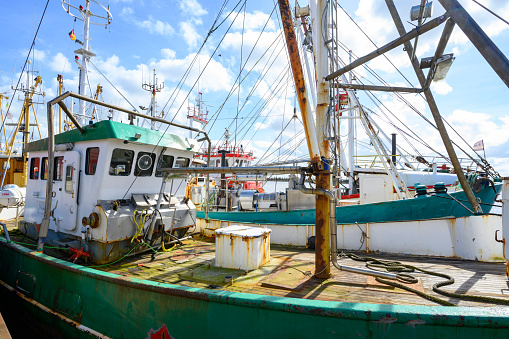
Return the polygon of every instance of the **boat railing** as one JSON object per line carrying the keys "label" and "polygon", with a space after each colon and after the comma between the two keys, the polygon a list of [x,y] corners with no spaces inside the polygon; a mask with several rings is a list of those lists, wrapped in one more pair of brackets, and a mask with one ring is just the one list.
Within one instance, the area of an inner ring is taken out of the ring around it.
{"label": "boat railing", "polygon": [[[413,161],[409,161],[409,164],[405,164],[407,168],[411,169],[412,168],[419,171],[425,171],[427,170],[432,171],[433,165],[436,164],[437,170],[444,172],[454,170],[449,160],[446,158],[438,156],[420,156],[416,157],[415,156]],[[354,157],[357,167],[366,168],[375,168],[380,167],[381,162],[378,155],[358,155]],[[475,161],[470,158],[458,158],[461,166],[466,172],[476,171],[479,168]],[[398,157],[401,155],[395,155]]]}

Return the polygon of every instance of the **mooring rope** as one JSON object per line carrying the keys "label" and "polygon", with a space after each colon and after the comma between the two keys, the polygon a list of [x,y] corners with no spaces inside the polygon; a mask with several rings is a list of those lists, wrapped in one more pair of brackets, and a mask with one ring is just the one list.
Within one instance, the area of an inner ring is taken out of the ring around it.
{"label": "mooring rope", "polygon": [[449,297],[479,302],[483,302],[509,305],[509,299],[500,298],[476,295],[470,295],[459,293],[449,292],[441,289],[442,287],[454,284],[455,280],[451,276],[446,274],[423,269],[412,265],[404,264],[397,261],[383,260],[370,257],[361,257],[353,253],[341,253],[340,256],[349,258],[356,261],[362,261],[366,263],[366,267],[371,268],[384,269],[389,272],[399,272],[396,279],[404,283],[398,282],[376,276],[375,280],[381,283],[403,289],[416,294],[424,298],[446,306],[456,306],[455,304],[427,293],[403,284],[414,284],[418,282],[418,279],[407,273],[416,272],[416,271],[430,275],[437,276],[447,280],[435,283],[432,288],[434,292]]}

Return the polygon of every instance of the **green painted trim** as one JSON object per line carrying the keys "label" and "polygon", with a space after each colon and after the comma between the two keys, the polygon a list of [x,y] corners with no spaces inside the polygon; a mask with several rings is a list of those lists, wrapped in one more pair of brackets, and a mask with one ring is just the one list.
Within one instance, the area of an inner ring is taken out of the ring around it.
{"label": "green painted trim", "polygon": [[[193,139],[185,138],[172,134],[136,126],[108,120],[104,120],[94,124],[82,127],[86,133],[82,134],[76,129],[55,135],[55,144],[60,144],[109,139],[120,139],[143,144],[154,145],[189,151],[198,151],[198,143]],[[48,147],[48,138],[30,142],[25,148],[25,152],[43,151],[47,151]],[[135,135],[140,133],[140,138],[136,140]]]}
{"label": "green painted trim", "polygon": [[[444,194],[439,196],[428,196],[410,199],[368,204],[336,207],[337,224],[370,223],[435,219],[450,217],[467,217],[473,215],[459,203]],[[306,209],[304,210],[278,211],[261,211],[257,212],[241,211],[226,212],[222,211],[209,211],[208,219],[256,224],[295,225],[315,225],[315,209]],[[490,187],[486,187],[480,192],[474,194],[484,203],[493,204],[496,194],[500,192],[502,184],[495,182],[495,191]],[[464,191],[458,191],[450,195],[461,202],[464,206],[470,207]],[[489,213],[492,206],[482,205],[483,213]],[[197,211],[197,218],[205,219],[205,211]]]}
{"label": "green painted trim", "polygon": [[505,338],[509,337],[509,307],[459,307],[392,305],[338,302],[291,298],[194,288],[124,277],[80,266],[45,255],[12,243],[8,244],[5,239],[0,238],[0,280],[10,286],[15,286],[18,269],[36,277],[34,300],[55,311],[60,312],[55,305],[59,291],[82,298],[82,305],[80,323],[110,337],[136,338],[145,337],[148,331],[166,324],[171,335],[176,338],[193,337],[216,337],[227,338],[250,337],[278,338],[289,337],[301,338],[318,337],[325,338],[341,336],[346,337],[409,337],[428,338],[432,337],[465,338],[474,337]]}

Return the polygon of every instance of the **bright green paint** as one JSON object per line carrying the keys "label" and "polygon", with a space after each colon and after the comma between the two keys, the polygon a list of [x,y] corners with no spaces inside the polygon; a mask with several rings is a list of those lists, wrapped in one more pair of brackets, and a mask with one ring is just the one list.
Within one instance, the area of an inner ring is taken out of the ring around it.
{"label": "bright green paint", "polygon": [[[56,301],[59,289],[67,291],[71,301],[78,296],[82,299],[82,311],[81,324],[114,338],[145,338],[151,328],[156,329],[165,323],[174,338],[311,338],[353,337],[458,338],[507,338],[509,334],[509,309],[505,307],[476,308],[472,307],[414,306],[350,303],[279,297],[249,294],[217,290],[192,288],[136,279],[129,279],[62,261],[13,244],[8,245],[2,237],[0,241],[0,280],[14,287],[18,269],[36,276],[35,300],[54,310]],[[41,320],[41,326],[58,326],[63,335],[75,336],[75,329],[60,322],[49,321],[46,316],[24,301],[17,300],[18,307],[24,306],[35,317],[29,321]],[[6,290],[0,286],[0,298],[6,294]]]}
{"label": "bright green paint", "polygon": [[[465,217],[473,215],[465,207],[446,195],[429,196],[410,199],[370,204],[343,206],[337,208],[336,212],[338,224],[368,223],[397,221],[420,220],[449,217]],[[315,209],[306,210],[276,211],[244,212],[238,211],[227,212],[221,211],[209,211],[209,219],[226,221],[259,224],[304,225],[315,225]],[[496,195],[501,189],[501,183],[495,183],[495,190],[489,186],[474,195],[484,203],[493,204]],[[451,194],[451,196],[458,200],[464,205],[470,207],[463,190]],[[482,205],[483,211],[488,214],[492,207],[487,205]],[[205,219],[205,211],[197,211],[197,217]]]}
{"label": "bright green paint", "polygon": [[[157,145],[177,149],[191,151],[198,151],[198,143],[193,139],[184,138],[176,135],[156,130],[152,130],[145,128],[121,123],[114,121],[104,120],[91,125],[83,126],[85,132],[83,135],[76,129],[55,135],[55,144],[73,143],[83,141],[88,141],[108,139],[119,139],[139,143],[151,145]],[[40,151],[44,151],[48,149],[48,138],[29,143],[25,149],[26,152]],[[136,134],[140,135],[139,139],[134,138]]]}

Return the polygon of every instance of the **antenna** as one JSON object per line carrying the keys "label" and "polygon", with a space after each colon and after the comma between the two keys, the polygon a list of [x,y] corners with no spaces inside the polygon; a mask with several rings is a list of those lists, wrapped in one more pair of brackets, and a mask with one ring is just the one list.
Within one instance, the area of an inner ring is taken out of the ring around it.
{"label": "antenna", "polygon": [[[80,69],[79,82],[79,94],[86,96],[86,87],[88,68],[88,63],[91,57],[96,55],[89,50],[89,28],[90,24],[98,25],[107,27],[112,21],[112,16],[109,7],[109,1],[108,4],[108,8],[104,7],[98,0],[87,0],[84,8],[81,4],[77,7],[70,4],[70,0],[61,0],[62,7],[71,17],[84,22],[83,37],[84,41],[82,42],[77,39],[74,41],[84,47],[73,52],[76,54],[75,61]],[[85,101],[81,100],[79,102],[79,111],[77,115],[83,124],[86,124],[85,105]],[[82,55],[82,63],[80,64],[78,55]],[[94,12],[101,13],[101,14],[92,13],[91,9],[91,5]]]}
{"label": "antenna", "polygon": [[[193,125],[193,121],[197,121],[201,125],[202,130],[203,128],[208,122],[207,118],[208,114],[208,110],[206,110],[204,114],[203,110],[204,102],[202,99],[202,93],[198,91],[198,96],[196,100],[196,104],[194,106],[192,105],[188,105],[188,112],[187,117],[190,121],[190,126],[192,129]],[[192,138],[192,131],[190,131],[189,138]]]}
{"label": "antenna", "polygon": [[[156,115],[156,109],[157,105],[156,98],[156,93],[161,92],[161,91],[164,87],[164,81],[163,83],[158,85],[157,82],[156,74],[156,70],[154,69],[153,79],[153,83],[151,84],[146,83],[142,84],[142,88],[147,91],[151,92],[152,96],[151,98],[151,102],[149,107],[147,110],[150,114],[151,116],[155,117]],[[155,121],[151,120],[151,129],[155,129]]]}

